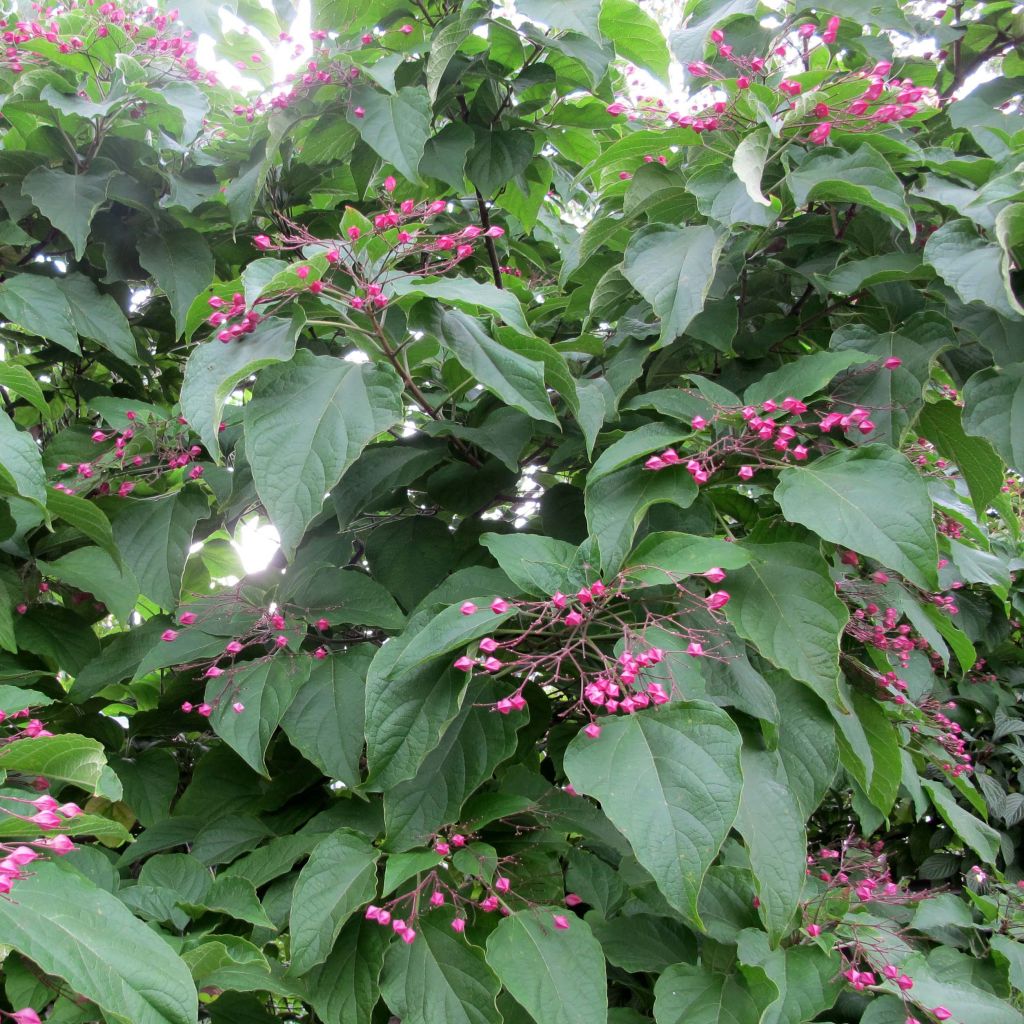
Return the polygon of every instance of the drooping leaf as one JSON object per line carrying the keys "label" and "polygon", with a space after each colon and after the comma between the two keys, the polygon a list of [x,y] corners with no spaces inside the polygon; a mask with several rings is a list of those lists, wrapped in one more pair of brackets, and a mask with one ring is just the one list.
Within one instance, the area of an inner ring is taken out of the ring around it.
{"label": "drooping leaf", "polygon": [[603,953],[586,922],[572,914],[567,916],[568,929],[555,928],[554,916],[564,911],[538,907],[520,911],[502,919],[487,939],[487,960],[506,989],[534,1020],[544,1020],[554,1024],[584,1024],[605,1019],[607,1012],[607,988]]}
{"label": "drooping leaf", "polygon": [[107,552],[97,547],[89,546],[73,550],[53,561],[37,563],[41,571],[86,593],[93,593],[96,598],[104,603],[123,624],[127,624],[139,595],[139,585],[129,565],[119,567]]}
{"label": "drooping leaf", "polygon": [[715,973],[704,967],[688,964],[678,964],[669,968],[659,977],[655,986],[655,1018],[658,1024],[760,1024],[761,1011],[749,989],[740,976]]}
{"label": "drooping leaf", "polygon": [[[281,537],[282,550],[291,557],[309,522],[320,511],[325,496],[338,482],[345,470],[354,463],[364,447],[376,436],[403,418],[402,383],[393,370],[299,351],[289,363],[268,366],[261,374],[245,412],[246,449],[257,491]],[[296,420],[295,411],[301,408],[304,413]]]}
{"label": "drooping leaf", "polygon": [[64,233],[71,242],[77,259],[81,259],[84,254],[92,220],[96,212],[107,200],[108,190],[114,171],[110,169],[84,170],[73,175],[58,169],[40,166],[25,177],[22,188],[53,226]]}
{"label": "drooping leaf", "polygon": [[724,237],[708,225],[696,227],[657,226],[633,236],[625,252],[622,267],[623,275],[651,305],[662,321],[659,345],[666,345],[685,332],[686,328],[702,310],[714,276]]}
{"label": "drooping leaf", "polygon": [[318,844],[300,873],[293,892],[289,924],[292,946],[291,974],[300,975],[326,960],[343,926],[352,913],[373,897],[375,890],[375,866],[379,855],[366,838],[350,830],[342,829],[329,835]]}
{"label": "drooping leaf", "polygon": [[[419,182],[418,168],[430,133],[431,102],[427,90],[421,86],[410,86],[398,90],[394,95],[363,88],[355,91],[349,115],[350,123],[355,125],[364,141],[383,159],[393,164],[404,177],[413,182]],[[365,112],[360,116],[354,112],[361,108]]]}
{"label": "drooping leaf", "polygon": [[631,62],[645,69],[664,82],[668,82],[670,57],[664,35],[657,21],[633,0],[602,0],[599,21],[600,32],[615,43],[617,53]]}
{"label": "drooping leaf", "polygon": [[741,784],[738,731],[727,714],[709,704],[677,702],[656,711],[608,721],[597,740],[580,733],[571,743],[565,755],[565,769],[575,789],[600,801],[605,814],[629,841],[640,863],[651,873],[668,902],[686,918],[700,926],[697,903],[702,881],[733,823],[738,810]]}
{"label": "drooping leaf", "polygon": [[[979,371],[969,379],[964,389],[963,431],[967,434],[987,440],[1011,467],[1019,471],[1024,464],[1024,424],[1020,423],[1024,411],[1024,366],[1017,364],[999,370],[992,368]],[[988,472],[989,482],[994,478],[994,465]]]}
{"label": "drooping leaf", "polygon": [[[805,468],[783,470],[775,495],[788,521],[805,525],[825,539],[874,558],[920,586],[934,590],[937,585],[937,552],[930,501],[925,484],[904,455],[881,446],[874,445],[859,449],[835,452]],[[897,493],[900,501],[892,501]]]}
{"label": "drooping leaf", "polygon": [[44,506],[47,500],[46,480],[39,448],[28,431],[20,431],[6,413],[0,410],[0,494],[21,496]]}
{"label": "drooping leaf", "polygon": [[187,315],[193,302],[210,284],[214,275],[214,260],[206,241],[200,233],[189,228],[176,228],[168,230],[154,231],[141,237],[138,244],[139,262],[152,276],[169,301],[178,338],[184,333]]}
{"label": "drooping leaf", "polygon": [[7,319],[30,333],[54,342],[76,355],[81,353],[74,319],[70,305],[62,290],[56,287],[53,280],[40,276],[22,273],[0,282],[0,312]]}

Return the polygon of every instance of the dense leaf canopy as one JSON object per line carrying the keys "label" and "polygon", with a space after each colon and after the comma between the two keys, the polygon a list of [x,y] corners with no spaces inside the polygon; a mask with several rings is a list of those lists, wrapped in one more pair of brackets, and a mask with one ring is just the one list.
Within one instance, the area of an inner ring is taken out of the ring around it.
{"label": "dense leaf canopy", "polygon": [[[4,1010],[18,1022],[425,1024],[1024,1024],[1024,812],[1021,496],[1024,467],[1022,14],[1008,2],[682,0],[672,5],[611,0],[313,0],[311,33],[288,0],[185,0],[174,9],[83,1],[7,12],[0,63],[0,933]],[[264,566],[243,540],[272,527],[281,544]]]}

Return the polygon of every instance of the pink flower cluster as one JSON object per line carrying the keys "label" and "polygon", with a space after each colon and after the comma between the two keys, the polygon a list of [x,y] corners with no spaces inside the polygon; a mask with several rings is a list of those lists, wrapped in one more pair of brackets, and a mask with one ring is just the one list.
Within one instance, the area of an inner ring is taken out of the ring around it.
{"label": "pink flower cluster", "polygon": [[[212,296],[207,302],[214,310],[207,322],[213,326],[220,327],[238,317],[238,322],[219,331],[217,336],[220,341],[226,343],[254,332],[262,318],[255,310],[247,311],[245,299],[241,293],[234,293],[229,307],[219,296]],[[261,239],[267,236],[256,236]]]}

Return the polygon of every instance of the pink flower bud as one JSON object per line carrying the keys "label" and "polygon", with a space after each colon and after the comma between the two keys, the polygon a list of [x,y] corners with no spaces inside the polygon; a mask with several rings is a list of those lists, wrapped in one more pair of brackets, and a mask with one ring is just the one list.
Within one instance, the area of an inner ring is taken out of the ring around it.
{"label": "pink flower bud", "polygon": [[739,478],[743,480],[750,480],[754,475],[754,467],[747,465],[743,465],[738,471]]}
{"label": "pink flower bud", "polygon": [[208,718],[212,713],[212,708],[208,703],[203,703],[196,708],[196,712],[200,715]]}
{"label": "pink flower bud", "polygon": [[716,610],[725,606],[730,601],[730,595],[724,591],[717,591],[706,597],[706,605],[711,610]]}
{"label": "pink flower bud", "polygon": [[182,703],[181,710],[186,713],[190,713],[193,709],[193,704],[187,701]]}
{"label": "pink flower bud", "polygon": [[489,657],[481,664],[485,671],[493,673],[499,671],[503,666],[501,661],[493,657]]}
{"label": "pink flower bud", "polygon": [[397,186],[397,182],[395,178],[389,175],[384,179],[384,188],[386,192],[393,193]]}
{"label": "pink flower bud", "polygon": [[462,656],[456,660],[453,667],[460,671],[468,672],[474,668],[476,663],[473,659],[467,656]]}
{"label": "pink flower bud", "polygon": [[451,921],[451,928],[456,932],[460,934],[464,932],[466,925],[466,919],[457,917]]}
{"label": "pink flower bud", "polygon": [[437,907],[444,905],[445,899],[444,895],[441,891],[436,891],[430,896],[429,901],[432,906]]}
{"label": "pink flower bud", "polygon": [[178,638],[179,634],[178,632],[172,629],[166,629],[161,635],[161,640],[165,642],[173,642]]}
{"label": "pink flower bud", "polygon": [[701,643],[694,641],[688,644],[686,653],[692,657],[699,657],[704,655],[704,650]]}
{"label": "pink flower bud", "polygon": [[239,714],[245,710],[244,704],[240,702],[236,702],[232,704],[232,709],[234,713]]}
{"label": "pink flower bud", "polygon": [[57,810],[64,818],[73,818],[84,814],[83,809],[73,802],[69,802],[59,806]]}
{"label": "pink flower bud", "polygon": [[565,930],[569,929],[569,921],[565,916],[556,914],[557,915],[552,915],[554,926],[557,930]]}
{"label": "pink flower bud", "polygon": [[441,841],[435,842],[434,849],[440,856],[447,856],[450,852],[450,847],[448,843]]}
{"label": "pink flower bud", "polygon": [[883,362],[884,369],[893,370],[902,365],[902,360],[898,357],[889,357]]}
{"label": "pink flower bud", "polygon": [[30,1008],[25,1008],[10,1014],[10,1019],[19,1024],[41,1024],[41,1020],[36,1011]]}
{"label": "pink flower bud", "polygon": [[752,80],[746,75],[737,76],[736,82],[737,88],[741,90],[745,90],[749,88]]}
{"label": "pink flower bud", "polygon": [[812,937],[816,937],[821,934],[821,927],[816,924],[811,924],[807,926],[807,933]]}
{"label": "pink flower bud", "polygon": [[601,728],[596,722],[592,722],[584,727],[583,731],[589,738],[596,739],[601,735]]}
{"label": "pink flower bud", "polygon": [[178,620],[181,625],[192,625],[196,620],[196,614],[192,612],[185,612],[179,616]]}
{"label": "pink flower bud", "polygon": [[937,1006],[930,1011],[936,1019],[940,1021],[944,1021],[952,1018],[952,1012],[943,1006]]}
{"label": "pink flower bud", "polygon": [[253,240],[253,244],[259,251],[265,251],[271,248],[272,243],[269,237],[261,234],[254,237]]}
{"label": "pink flower bud", "polygon": [[501,614],[505,612],[509,609],[509,605],[507,601],[501,598],[495,598],[491,603],[490,608],[494,614]]}
{"label": "pink flower bud", "polygon": [[358,119],[361,119],[365,117],[365,112],[364,108],[357,106],[353,111],[354,116]]}
{"label": "pink flower bud", "polygon": [[507,877],[499,876],[495,881],[494,886],[497,891],[503,893],[507,893],[510,889],[511,882]]}
{"label": "pink flower bud", "polygon": [[620,102],[614,102],[606,107],[606,112],[612,116],[619,116],[625,112],[627,108],[626,105]]}
{"label": "pink flower bud", "polygon": [[573,628],[580,626],[583,621],[583,617],[579,612],[574,610],[568,613],[564,618],[564,622],[568,627]]}
{"label": "pink flower bud", "polygon": [[410,24],[403,24],[400,29],[400,32],[407,35],[411,34],[413,31],[413,26]]}

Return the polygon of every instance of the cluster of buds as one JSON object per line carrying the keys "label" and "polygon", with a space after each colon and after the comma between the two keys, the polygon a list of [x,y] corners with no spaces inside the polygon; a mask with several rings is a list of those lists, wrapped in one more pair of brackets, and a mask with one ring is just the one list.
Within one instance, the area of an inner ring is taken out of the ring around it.
{"label": "cluster of buds", "polygon": [[[223,689],[215,696],[208,687],[206,699],[200,702],[184,701],[181,705],[181,711],[209,718],[222,703],[229,699],[235,673],[242,667],[248,668],[260,662],[266,661],[294,646],[309,626],[313,626],[316,648],[307,654],[317,661],[325,660],[329,654],[325,634],[331,628],[328,619],[320,618],[310,623],[296,621],[291,623],[280,611],[265,611],[252,606],[253,618],[251,627],[225,642],[224,652],[212,659],[181,663],[177,666],[180,671],[194,671],[210,685],[215,680],[223,679]],[[163,642],[173,645],[183,634],[181,627],[193,626],[200,620],[196,612],[186,611],[178,616],[178,628],[168,628],[160,635]],[[245,711],[245,704],[235,699],[229,706],[236,715]],[[237,660],[244,654],[248,655],[244,661]],[[286,630],[295,631],[290,638]]]}
{"label": "cluster of buds", "polygon": [[[667,573],[665,582],[675,587],[675,610],[660,615],[643,605],[646,621],[634,627],[623,616],[631,596],[630,569],[607,585],[598,579],[569,596],[557,591],[546,601],[522,601],[512,604],[498,597],[489,606],[496,615],[512,611],[519,621],[516,626],[503,619],[502,630],[508,637],[486,636],[477,643],[475,653],[464,653],[454,660],[455,669],[509,679],[515,689],[492,706],[503,715],[527,707],[523,693],[528,681],[570,697],[564,715],[578,714],[587,720],[583,732],[595,740],[602,733],[597,714],[630,714],[641,709],[666,703],[672,698],[664,675],[655,671],[670,652],[643,640],[648,628],[678,639],[678,652],[693,658],[716,657],[718,614],[731,598],[724,589],[700,596]],[[712,628],[697,627],[687,617],[697,611],[711,620]],[[623,649],[617,656],[594,639],[600,634],[600,641],[618,640]],[[702,575],[714,585],[726,578],[723,570],[716,568]],[[463,616],[475,615],[480,609],[470,600],[459,606]]]}
{"label": "cluster of buds", "polygon": [[[735,71],[729,75],[703,60],[692,61],[685,66],[690,78],[708,82],[709,89],[699,92],[688,113],[667,109],[664,100],[654,97],[618,98],[605,109],[612,117],[625,116],[632,121],[641,121],[652,127],[685,127],[699,134],[725,128],[745,128],[751,123],[747,111],[738,101],[755,83],[765,87],[771,75],[786,74],[796,61],[808,66],[810,54],[815,48],[835,44],[841,20],[833,15],[823,27],[808,22],[795,29],[795,38],[778,44],[766,56],[738,55],[720,28],[713,29],[709,36],[719,58],[733,65]],[[875,124],[895,122],[917,115],[922,100],[934,96],[934,90],[915,85],[911,79],[891,78],[892,62],[880,61],[868,71],[836,75],[830,84],[846,86],[855,81],[866,81],[866,88],[858,95],[844,96],[837,103],[819,102],[812,109],[813,122],[799,122],[797,132],[810,128],[806,138],[818,146],[828,141],[835,126],[847,131],[869,131]],[[782,77],[775,86],[783,110],[796,106],[793,101],[803,93],[803,83],[791,77]]]}
{"label": "cluster of buds", "polygon": [[[384,241],[390,248],[386,278],[391,282],[401,275],[399,267],[403,261],[408,261],[407,277],[444,273],[474,254],[476,240],[495,239],[504,235],[504,228],[498,225],[483,227],[472,224],[437,234],[425,233],[417,222],[446,213],[449,204],[442,198],[420,202],[408,198],[396,204],[389,198],[398,185],[396,179],[389,175],[382,184],[388,207],[372,217],[372,229],[353,224],[344,229],[344,237],[326,240],[311,235],[299,225],[291,225],[292,233],[275,240],[264,234],[255,235],[252,245],[261,252],[310,252],[323,256],[328,266],[323,276],[313,277],[310,266],[303,264],[294,269],[302,285],[258,298],[255,302],[276,307],[296,299],[305,292],[326,297],[351,309],[371,315],[389,306],[390,298],[378,278],[367,279],[360,252],[370,239]],[[223,341],[235,340],[250,332],[262,317],[254,311],[247,312],[243,296],[235,295],[225,318],[242,317],[240,324],[220,332],[217,336]],[[215,327],[224,323],[219,308],[209,322]]]}
{"label": "cluster of buds", "polygon": [[[414,943],[417,934],[415,926],[420,915],[448,907],[455,909],[448,926],[459,935],[464,932],[472,914],[497,912],[504,916],[511,914],[517,900],[524,907],[530,906],[530,902],[516,897],[512,887],[512,879],[502,872],[513,859],[508,857],[499,859],[496,874],[453,872],[446,859],[454,850],[466,847],[468,836],[455,831],[449,835],[435,837],[432,849],[442,858],[436,868],[426,873],[413,888],[380,905],[370,903],[364,913],[364,918],[392,931],[406,944]],[[568,916],[554,913],[552,923],[556,930],[567,930],[570,926]]]}
{"label": "cluster of buds", "polygon": [[[208,300],[208,304],[214,311],[206,321],[212,326],[223,328],[218,331],[217,337],[222,343],[227,343],[254,332],[262,317],[254,310],[247,310],[244,296],[240,293],[233,293],[230,306],[223,299],[215,295]],[[239,322],[222,327],[233,319]]]}
{"label": "cluster of buds", "polygon": [[[27,840],[18,846],[0,842],[0,896],[9,894],[17,882],[26,875],[25,868],[46,853],[64,855],[74,850],[74,844],[67,835],[60,834],[35,840]],[[71,802],[60,803],[51,796],[45,795],[34,799],[22,798],[5,795],[2,799],[8,803],[0,805],[0,810],[3,814],[34,826],[44,832],[53,832],[61,827],[68,821],[84,813],[78,805]]]}
{"label": "cluster of buds", "polygon": [[[758,405],[734,406],[713,405],[710,417],[697,415],[689,422],[696,436],[717,425],[728,428],[710,444],[686,457],[670,447],[646,459],[643,467],[650,471],[659,471],[683,464],[697,485],[705,484],[728,461],[741,461],[735,474],[743,481],[750,481],[760,469],[781,469],[792,462],[806,461],[813,447],[822,448],[822,436],[837,428],[865,435],[876,429],[867,409],[855,405],[849,412],[834,411],[818,415],[817,423],[800,418],[810,410],[806,403],[792,396],[779,399],[768,399]],[[882,370],[891,371],[902,365],[899,357],[892,357],[850,372],[850,376]],[[811,429],[821,432],[812,437]]]}
{"label": "cluster of buds", "polygon": [[[196,462],[202,451],[201,446],[188,444],[187,422],[182,416],[169,420],[148,419],[140,421],[136,412],[129,411],[124,414],[133,425],[121,430],[106,430],[97,428],[90,437],[95,445],[108,445],[113,440],[113,448],[107,448],[92,460],[76,464],[61,463],[55,468],[58,474],[76,474],[76,487],[60,479],[52,484],[54,488],[68,494],[94,493],[101,496],[115,494],[119,497],[127,497],[136,488],[138,481],[154,482],[165,473],[186,467]],[[201,466],[193,465],[188,475],[190,479],[198,479],[204,474]]]}

